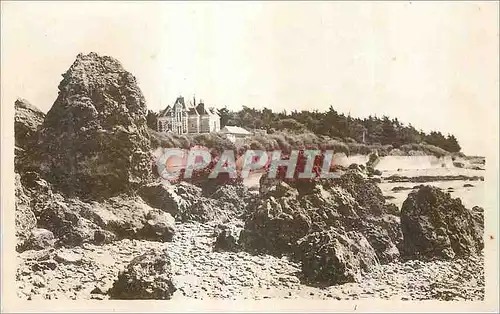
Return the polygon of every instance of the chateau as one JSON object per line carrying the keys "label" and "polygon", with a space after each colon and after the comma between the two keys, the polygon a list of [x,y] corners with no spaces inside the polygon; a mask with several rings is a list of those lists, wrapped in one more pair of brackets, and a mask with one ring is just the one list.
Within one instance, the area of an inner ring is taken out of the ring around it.
{"label": "chateau", "polygon": [[220,117],[215,108],[208,108],[201,100],[197,105],[195,97],[192,102],[186,103],[183,97],[178,97],[173,105],[174,106],[167,106],[164,110],[160,112],[157,121],[157,130],[160,132],[172,132],[176,134],[190,134],[203,133],[218,132],[220,129]]}

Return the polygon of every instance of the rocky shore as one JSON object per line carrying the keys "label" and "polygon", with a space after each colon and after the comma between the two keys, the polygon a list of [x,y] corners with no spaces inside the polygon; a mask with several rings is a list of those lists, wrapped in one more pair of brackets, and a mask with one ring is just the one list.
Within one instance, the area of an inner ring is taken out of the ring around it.
{"label": "rocky shore", "polygon": [[[413,300],[480,300],[484,299],[483,246],[484,210],[478,206],[467,206],[442,189],[429,185],[419,185],[407,191],[402,206],[389,202],[380,187],[382,173],[368,165],[353,165],[339,170],[339,178],[304,180],[260,177],[258,190],[250,191],[241,180],[182,182],[172,183],[160,180],[156,175],[146,120],[145,100],[133,76],[115,59],[91,53],[79,56],[63,77],[58,98],[46,116],[24,100],[16,101],[16,177],[17,295],[23,299],[139,299],[212,298],[235,299],[296,298],[347,300],[365,298]],[[437,178],[391,177],[394,182],[427,182]],[[444,180],[471,180],[471,178],[450,177]],[[392,191],[401,193],[405,188]]]}
{"label": "rocky shore", "polygon": [[182,298],[208,299],[212,298],[239,299],[255,299],[276,298],[295,299],[299,298],[348,300],[368,298],[407,300],[482,300],[484,296],[483,256],[477,256],[447,261],[438,260],[425,262],[417,260],[399,261],[384,265],[376,266],[370,273],[364,274],[361,282],[323,287],[315,287],[301,283],[300,264],[285,258],[279,258],[269,255],[253,255],[246,252],[213,252],[213,244],[215,240],[214,226],[200,223],[177,224],[177,233],[173,242],[165,243],[127,239],[100,246],[89,244],[70,249],[59,249],[43,251],[26,251],[18,255],[19,266],[17,273],[17,295],[24,300],[49,299],[75,300],[80,299],[109,299],[108,291],[116,280],[120,271],[124,269],[133,258],[151,249],[161,252],[166,249],[171,257],[173,277],[172,281],[177,290],[173,295],[173,299]]}

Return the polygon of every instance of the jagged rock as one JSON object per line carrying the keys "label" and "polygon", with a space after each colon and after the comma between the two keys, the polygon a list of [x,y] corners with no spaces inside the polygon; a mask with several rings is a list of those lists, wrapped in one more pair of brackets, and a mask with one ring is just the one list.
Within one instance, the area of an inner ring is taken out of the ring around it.
{"label": "jagged rock", "polygon": [[36,150],[37,136],[37,132],[44,120],[45,114],[26,100],[18,98],[14,104],[15,110],[14,134],[15,136],[15,154],[14,163],[15,171],[19,173],[23,173],[33,167],[33,154]]}
{"label": "jagged rock", "polygon": [[472,209],[472,215],[475,222],[475,226],[476,234],[480,237],[482,238],[484,234],[484,210],[483,208],[478,206],[474,206]]}
{"label": "jagged rock", "polygon": [[192,184],[185,182],[181,182],[174,184],[169,184],[164,182],[145,185],[140,191],[140,195],[148,204],[171,214],[176,219],[180,221],[217,222],[226,222],[229,218],[238,216],[243,211],[244,203],[235,188],[221,186],[210,198],[203,196],[202,189]]}
{"label": "jagged rock", "polygon": [[240,242],[245,249],[251,251],[261,251],[275,255],[279,255],[289,253],[295,250],[296,242],[310,231],[312,224],[311,220],[306,209],[302,207],[298,199],[298,191],[284,182],[280,182],[269,190],[265,195],[265,197],[255,204],[256,208],[252,212],[254,213],[245,221],[245,226],[240,235]]}
{"label": "jagged rock", "polygon": [[41,178],[37,172],[28,171],[23,173],[21,180],[22,184],[25,188],[26,193],[30,199],[30,205],[37,218],[40,214],[51,201],[55,197],[51,186],[48,182]]}
{"label": "jagged rock", "polygon": [[401,230],[399,217],[387,214],[379,217],[369,217],[362,220],[361,225],[358,229],[363,234],[375,251],[380,263],[384,264],[396,261],[400,258],[400,250],[402,246],[402,239],[403,239]]}
{"label": "jagged rock", "polygon": [[372,270],[374,266],[379,264],[375,251],[362,234],[352,231],[347,233],[342,230],[337,230],[331,229],[329,230],[312,233],[299,241],[300,257],[302,264],[302,274],[307,281],[329,285],[360,281],[362,272],[368,272]]}
{"label": "jagged rock", "polygon": [[53,232],[58,239],[58,245],[75,246],[80,245],[85,242],[91,242],[93,239],[94,230],[99,228],[95,224],[79,215],[82,206],[86,206],[83,203],[76,200],[65,200],[60,194],[56,194],[44,204],[44,205],[38,216],[38,223],[39,227],[47,229]]}
{"label": "jagged rock", "polygon": [[17,242],[15,247],[19,250],[24,246],[24,242],[30,238],[32,230],[36,228],[37,221],[35,215],[31,209],[30,204],[30,199],[26,194],[23,186],[22,185],[20,175],[16,173],[15,178],[15,231]]}
{"label": "jagged rock", "polygon": [[234,228],[224,225],[217,228],[222,230],[216,230],[216,239],[214,243],[214,251],[223,251],[238,252],[241,248],[238,242],[239,236],[239,232]]}
{"label": "jagged rock", "polygon": [[374,167],[367,166],[366,169],[368,176],[378,176],[382,175],[382,172],[380,170],[376,169],[372,168]]}
{"label": "jagged rock", "polygon": [[368,161],[366,162],[366,166],[368,167],[372,167],[372,168],[376,166],[380,161],[380,159],[377,151],[373,151],[375,152],[370,153],[368,157]]}
{"label": "jagged rock", "polygon": [[[117,196],[109,199],[101,203],[93,203],[92,206],[83,206],[80,215],[98,226],[95,231],[102,230],[112,232],[118,239],[123,238],[144,239],[163,242],[171,241],[175,232],[175,222],[173,217],[168,213],[152,208],[146,204],[138,197]],[[98,232],[98,239],[95,239],[96,233],[93,240],[99,242],[103,239],[111,237],[102,232]]]}
{"label": "jagged rock", "polygon": [[[387,203],[385,207],[386,212],[391,215],[398,216],[400,215],[400,211],[398,207],[398,206],[393,203]],[[396,198],[393,196],[387,196],[383,197],[387,200],[387,199],[391,199]]]}
{"label": "jagged rock", "polygon": [[146,204],[138,197],[116,196],[100,202],[85,202],[76,198],[66,198],[58,193],[53,193],[52,188],[45,180],[41,179],[34,173],[29,173],[23,178],[30,188],[31,206],[37,218],[39,227],[52,231],[57,239],[57,245],[76,246],[85,243],[92,243],[101,244],[108,243],[116,239],[125,238],[145,239],[163,242],[171,240],[175,231],[173,218],[167,213],[152,208]]}
{"label": "jagged rock", "polygon": [[215,199],[219,201],[231,204],[235,209],[235,214],[241,214],[245,207],[245,197],[247,192],[245,186],[242,184],[225,184],[218,187],[213,194],[207,195],[207,197]]}
{"label": "jagged rock", "polygon": [[125,271],[121,272],[109,292],[111,299],[148,299],[165,300],[171,298],[176,289],[172,281],[171,262],[167,252],[159,252],[152,250],[133,259],[128,265]]}
{"label": "jagged rock", "polygon": [[479,228],[472,212],[463,206],[460,199],[454,199],[448,194],[435,187],[425,186],[410,194],[403,204],[401,214],[401,224],[403,235],[404,256],[408,258],[433,259],[450,259],[456,256],[464,256],[479,253],[484,246],[482,235],[478,233]]}
{"label": "jagged rock", "polygon": [[360,216],[369,215],[377,215],[385,213],[385,200],[381,190],[376,184],[365,179],[361,174],[354,172],[347,172],[335,181],[354,197],[363,210],[358,213]]}
{"label": "jagged rock", "polygon": [[14,132],[15,138],[15,146],[20,148],[24,150],[28,150],[33,147],[33,146],[36,141],[35,135],[37,131],[39,126],[44,122],[45,114],[37,108],[29,103],[27,100],[19,98],[15,102]]}
{"label": "jagged rock", "polygon": [[359,172],[364,172],[365,168],[366,169],[364,165],[353,163],[354,164],[350,164],[348,168],[349,170],[353,170]]}
{"label": "jagged rock", "polygon": [[148,184],[141,188],[139,192],[141,196],[149,205],[169,213],[175,217],[181,212],[185,212],[195,204],[202,196],[202,192],[201,188],[186,182],[181,182],[177,184],[173,184],[163,181],[164,182]]}
{"label": "jagged rock", "polygon": [[55,246],[55,241],[54,234],[50,231],[45,229],[39,228],[35,228],[37,229],[32,230],[30,237],[26,240],[23,246],[23,250],[41,250],[50,248]]}
{"label": "jagged rock", "polygon": [[147,111],[144,98],[133,75],[126,71],[118,61],[110,57],[90,53],[86,55],[80,53],[59,84],[59,95],[47,114],[39,132],[38,139],[37,159],[44,176],[65,194],[89,198],[100,198],[115,195],[135,187],[149,180],[151,169],[150,142],[146,124],[146,115]]}
{"label": "jagged rock", "polygon": [[[359,174],[354,172],[348,172],[339,179],[296,183],[270,180],[260,181],[267,185],[255,202],[249,203],[249,216],[245,222],[245,227],[240,236],[240,244],[248,251],[258,251],[275,255],[292,254],[297,250],[297,241],[308,234],[328,230],[332,227],[342,227],[347,231],[360,230],[374,249],[380,261],[386,263],[399,259],[399,248],[402,236],[399,225],[399,218],[390,214],[398,211],[396,206],[392,204],[386,204],[381,190],[375,185]],[[299,190],[290,184],[300,186]]]}
{"label": "jagged rock", "polygon": [[161,239],[165,242],[172,241],[173,237],[175,233],[175,220],[169,213],[163,212],[159,210],[154,210],[152,209],[147,212],[145,217],[146,219],[144,226],[141,232],[141,238],[148,240],[157,240]]}

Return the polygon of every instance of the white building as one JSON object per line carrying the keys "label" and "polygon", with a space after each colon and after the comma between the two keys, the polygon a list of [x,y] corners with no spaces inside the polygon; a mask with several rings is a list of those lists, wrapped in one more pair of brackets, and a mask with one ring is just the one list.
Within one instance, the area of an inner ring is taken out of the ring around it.
{"label": "white building", "polygon": [[238,140],[242,140],[243,139],[251,136],[253,134],[248,131],[240,127],[234,126],[226,126],[220,130],[220,133],[225,134],[225,135],[228,139],[234,143]]}
{"label": "white building", "polygon": [[190,134],[203,133],[218,132],[220,129],[220,117],[215,108],[207,108],[202,101],[197,104],[194,98],[192,102],[186,103],[183,97],[178,97],[172,106],[168,106],[159,113],[157,120],[157,132],[172,132],[176,134]]}

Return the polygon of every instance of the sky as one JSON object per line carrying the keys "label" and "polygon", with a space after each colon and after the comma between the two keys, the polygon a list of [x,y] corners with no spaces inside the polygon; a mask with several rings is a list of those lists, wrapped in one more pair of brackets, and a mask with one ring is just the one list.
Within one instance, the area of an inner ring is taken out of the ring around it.
{"label": "sky", "polygon": [[13,106],[16,97],[25,98],[44,112],[48,111],[57,97],[59,83],[78,53],[94,52],[115,57],[136,77],[146,99],[148,108],[157,111],[173,103],[178,96],[201,99],[207,104],[237,110],[244,106],[282,110],[327,110],[331,104],[337,111],[357,117],[389,115],[425,131],[435,130],[456,135],[465,153],[485,155],[490,146],[498,141],[499,67],[498,2],[193,2],[8,2],[2,1],[1,69],[2,73],[2,107]]}

